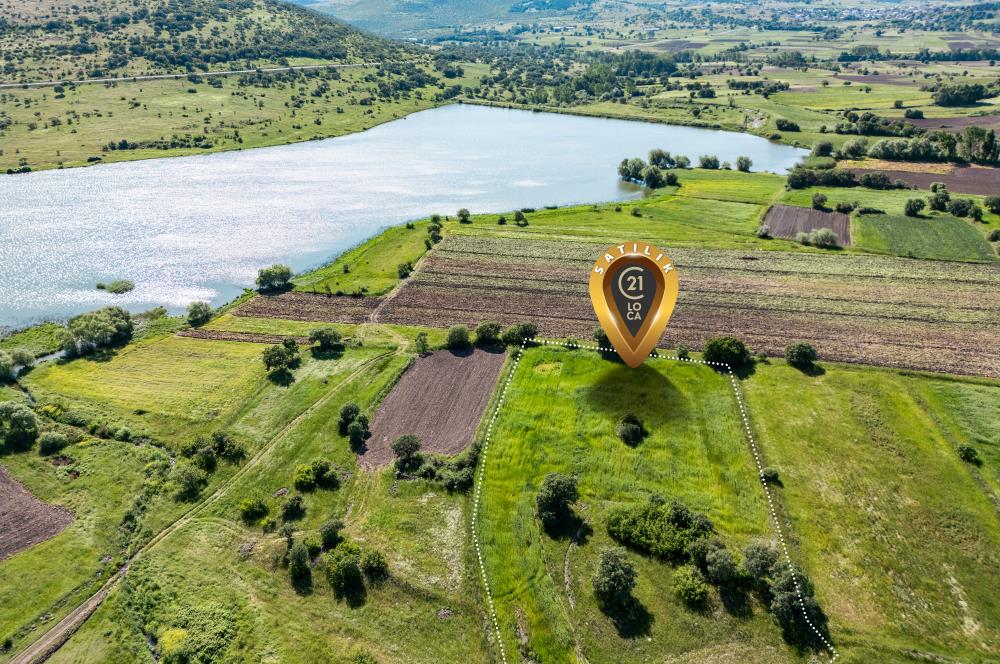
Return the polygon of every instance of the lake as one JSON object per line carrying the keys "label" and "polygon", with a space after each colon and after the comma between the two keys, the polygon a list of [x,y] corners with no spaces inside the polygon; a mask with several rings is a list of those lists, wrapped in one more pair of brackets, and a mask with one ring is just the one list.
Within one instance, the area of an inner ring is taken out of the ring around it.
{"label": "lake", "polygon": [[[747,134],[668,125],[464,105],[452,105],[422,112],[353,135],[277,147],[185,157],[128,162],[0,177],[0,326],[19,326],[45,319],[57,319],[113,303],[137,311],[161,305],[178,312],[194,299],[222,304],[253,284],[258,267],[280,262],[298,271],[321,264],[389,226],[433,213],[452,214],[464,206],[474,213],[510,211],[517,208],[629,199],[644,195],[639,188],[617,181],[616,167],[623,157],[644,156],[654,146],[693,158],[709,153],[734,163],[739,154],[751,157],[755,169],[784,173],[806,152]],[[137,288],[122,296],[95,290],[96,282],[131,279]]]}

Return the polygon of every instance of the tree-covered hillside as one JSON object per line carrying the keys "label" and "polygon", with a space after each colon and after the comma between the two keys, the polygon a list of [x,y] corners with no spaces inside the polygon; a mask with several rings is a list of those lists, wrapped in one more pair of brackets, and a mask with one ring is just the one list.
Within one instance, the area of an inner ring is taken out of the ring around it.
{"label": "tree-covered hillside", "polygon": [[63,0],[0,0],[0,58],[3,62],[3,78],[8,81],[55,80],[134,75],[172,71],[206,71],[247,65],[280,64],[302,60],[350,62],[401,58],[403,48],[305,8],[277,0]]}

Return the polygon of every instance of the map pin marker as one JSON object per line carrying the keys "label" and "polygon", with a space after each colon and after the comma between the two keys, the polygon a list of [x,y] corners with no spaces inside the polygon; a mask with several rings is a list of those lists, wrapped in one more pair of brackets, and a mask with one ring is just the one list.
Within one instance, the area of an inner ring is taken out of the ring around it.
{"label": "map pin marker", "polygon": [[640,366],[655,347],[667,325],[677,300],[679,285],[676,269],[672,260],[660,249],[647,243],[629,242],[608,248],[596,262],[590,276],[589,289],[593,306],[603,329],[618,353],[627,365],[634,368]]}

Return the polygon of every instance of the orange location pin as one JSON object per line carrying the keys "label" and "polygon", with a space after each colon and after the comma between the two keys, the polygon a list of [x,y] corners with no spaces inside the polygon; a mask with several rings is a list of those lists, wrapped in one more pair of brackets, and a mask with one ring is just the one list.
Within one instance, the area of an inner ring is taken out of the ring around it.
{"label": "orange location pin", "polygon": [[590,275],[589,290],[595,311],[603,329],[625,363],[634,368],[640,366],[655,347],[667,325],[676,303],[679,287],[677,272],[672,260],[660,249],[647,243],[629,242],[609,247],[597,261]]}

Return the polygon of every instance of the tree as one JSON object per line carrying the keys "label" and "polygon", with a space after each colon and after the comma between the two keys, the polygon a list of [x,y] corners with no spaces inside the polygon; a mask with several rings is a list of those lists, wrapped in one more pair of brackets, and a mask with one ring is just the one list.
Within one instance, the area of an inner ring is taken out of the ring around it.
{"label": "tree", "polygon": [[752,160],[748,157],[744,156],[739,156],[736,160],[736,167],[738,171],[745,172],[750,172],[751,168],[753,164]]}
{"label": "tree", "polygon": [[414,267],[412,261],[405,261],[407,262],[400,263],[397,267],[397,274],[400,279],[405,279],[413,273]]}
{"label": "tree", "polygon": [[699,157],[699,167],[703,169],[719,169],[720,164],[718,157],[713,155],[703,155]]}
{"label": "tree", "polygon": [[471,214],[469,210],[465,208],[460,208],[456,215],[460,223],[471,223]]}
{"label": "tree", "polygon": [[327,555],[326,575],[328,582],[338,597],[355,593],[363,587],[363,578],[359,563],[359,555],[357,551],[344,544],[339,546],[331,553]]}
{"label": "tree", "polygon": [[415,435],[407,434],[399,437],[391,444],[391,448],[396,459],[397,465],[400,469],[405,469],[414,465],[419,459],[419,452],[421,445],[419,438]]}
{"label": "tree", "polygon": [[295,488],[301,491],[311,491],[315,489],[316,485],[316,476],[312,466],[304,464],[300,464],[296,468],[293,481]]}
{"label": "tree", "polygon": [[831,141],[825,140],[821,140],[814,144],[811,153],[813,156],[822,157],[828,157],[832,155],[833,151],[833,145]]}
{"label": "tree", "polygon": [[984,200],[984,205],[991,213],[996,214],[1000,214],[1000,196],[987,196]]}
{"label": "tree", "polygon": [[791,366],[804,371],[810,370],[814,367],[817,356],[816,349],[811,345],[805,342],[795,342],[786,347],[785,352],[785,358],[787,363]]}
{"label": "tree", "polygon": [[911,217],[918,217],[926,205],[924,200],[914,198],[916,199],[908,199],[905,204],[904,209],[905,215]]}
{"label": "tree", "polygon": [[208,302],[200,301],[196,301],[189,304],[187,310],[187,321],[193,327],[198,327],[208,322],[212,316],[212,307]]}
{"label": "tree", "polygon": [[372,581],[381,581],[389,576],[388,564],[384,555],[379,551],[375,549],[365,549],[360,556],[359,566],[365,577]]}
{"label": "tree", "polygon": [[838,239],[835,232],[828,228],[820,228],[810,232],[809,237],[809,243],[819,248],[836,248],[838,245]]}
{"label": "tree", "polygon": [[607,334],[602,327],[598,326],[593,329],[592,336],[599,349],[605,350],[613,348],[611,342]]}
{"label": "tree", "polygon": [[298,541],[293,545],[289,551],[288,562],[289,574],[294,582],[300,582],[310,577],[309,554],[307,547],[302,541]]}
{"label": "tree", "polygon": [[813,209],[820,210],[826,210],[827,196],[821,193],[815,193],[812,197],[812,205]]}
{"label": "tree", "polygon": [[638,445],[648,434],[643,424],[639,418],[631,414],[626,414],[618,423],[616,427],[616,433],[623,442],[631,447]]}
{"label": "tree", "polygon": [[690,167],[690,159],[686,156],[682,155],[678,155],[674,158],[676,168],[682,169],[686,169]]}
{"label": "tree", "polygon": [[642,179],[645,185],[652,189],[662,188],[665,184],[665,178],[663,173],[660,168],[650,165],[645,168],[642,172]]}
{"label": "tree", "polygon": [[[820,631],[825,630],[826,618],[815,599],[813,586],[810,580],[801,572],[794,568],[785,567],[776,573],[771,589],[770,611],[783,630],[786,639],[793,643],[804,644],[810,642],[814,639],[812,625]],[[803,609],[808,616],[812,626],[803,617]]]}
{"label": "tree", "polygon": [[650,150],[648,157],[648,162],[652,165],[662,169],[668,169],[673,167],[675,163],[669,152],[658,148]]}
{"label": "tree", "polygon": [[550,528],[557,526],[571,514],[571,506],[579,497],[577,478],[557,473],[550,473],[545,476],[536,499],[536,504],[538,515],[544,526]]}
{"label": "tree", "polygon": [[947,206],[947,211],[951,214],[957,217],[968,217],[975,205],[973,200],[969,199],[951,199]]}
{"label": "tree", "polygon": [[268,347],[263,351],[262,358],[263,363],[266,369],[273,374],[286,371],[293,367],[297,358],[297,350],[293,352],[289,348],[284,345],[274,345]]}
{"label": "tree", "polygon": [[746,572],[755,581],[760,582],[772,575],[778,560],[777,553],[770,547],[761,543],[751,543],[744,548],[744,560],[743,565]]}
{"label": "tree", "polygon": [[360,409],[357,404],[348,402],[344,404],[339,411],[338,429],[341,434],[342,435],[346,434],[348,426],[357,418],[360,413]]}
{"label": "tree", "polygon": [[451,349],[458,349],[467,348],[470,344],[469,335],[469,331],[467,327],[463,325],[454,325],[447,331],[446,342],[446,346]]}
{"label": "tree", "polygon": [[486,321],[479,324],[475,331],[477,345],[494,345],[498,343],[501,331],[501,327],[498,323],[491,321]]}
{"label": "tree", "polygon": [[367,419],[362,420],[360,416],[347,426],[346,431],[350,445],[355,450],[359,450],[369,434],[367,423]]}
{"label": "tree", "polygon": [[207,477],[204,471],[188,463],[176,465],[170,477],[170,482],[174,488],[174,495],[177,500],[184,501],[189,501],[195,499],[207,482]]}
{"label": "tree", "polygon": [[342,338],[340,333],[335,329],[331,327],[323,327],[311,331],[309,337],[310,343],[318,347],[320,351],[331,351],[342,346]]}
{"label": "tree", "polygon": [[709,581],[717,585],[727,584],[737,577],[737,567],[731,554],[725,547],[720,547],[708,552],[706,556],[705,573]]}
{"label": "tree", "polygon": [[598,570],[593,580],[593,586],[595,594],[602,602],[612,605],[621,605],[629,598],[636,584],[637,573],[633,564],[622,547],[604,548],[600,555]]}
{"label": "tree", "polygon": [[740,368],[752,363],[752,356],[744,343],[734,337],[728,336],[721,336],[709,340],[705,343],[703,358],[708,362],[728,365],[734,368]]}
{"label": "tree", "polygon": [[525,322],[513,326],[504,331],[501,337],[501,341],[507,345],[521,345],[534,338],[537,334],[537,327],[532,323]]}
{"label": "tree", "polygon": [[255,523],[265,516],[266,516],[269,510],[267,505],[263,498],[257,496],[245,498],[241,501],[239,509],[241,518],[245,523],[250,524]]}
{"label": "tree", "polygon": [[71,319],[63,333],[63,350],[71,356],[81,353],[86,353],[124,343],[131,338],[134,328],[130,313],[121,307],[107,307],[96,311],[82,314]]}
{"label": "tree", "polygon": [[942,106],[971,106],[981,99],[988,97],[991,94],[986,86],[978,84],[949,84],[940,86],[933,96],[935,104]]}
{"label": "tree", "polygon": [[287,287],[292,276],[292,272],[290,268],[284,265],[276,264],[269,267],[259,269],[256,281],[259,290],[264,291],[270,291],[283,289]]}
{"label": "tree", "polygon": [[298,494],[293,494],[285,499],[282,503],[279,509],[279,515],[282,520],[286,522],[296,520],[302,518],[305,513],[304,500],[302,495]]}
{"label": "tree", "polygon": [[428,340],[428,336],[426,332],[421,332],[416,335],[414,343],[414,349],[417,354],[422,355],[427,354],[429,347]]}
{"label": "tree", "polygon": [[0,403],[0,443],[14,450],[22,450],[31,447],[37,439],[39,434],[37,419],[33,411],[22,404],[10,401]]}
{"label": "tree", "polygon": [[10,380],[14,378],[15,363],[11,354],[3,350],[0,350],[0,382]]}

